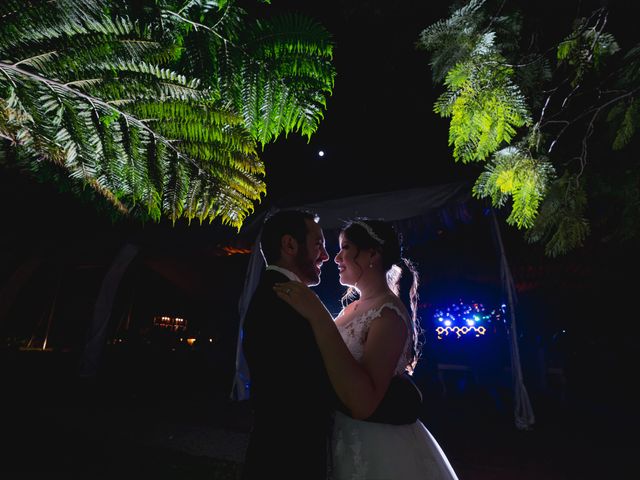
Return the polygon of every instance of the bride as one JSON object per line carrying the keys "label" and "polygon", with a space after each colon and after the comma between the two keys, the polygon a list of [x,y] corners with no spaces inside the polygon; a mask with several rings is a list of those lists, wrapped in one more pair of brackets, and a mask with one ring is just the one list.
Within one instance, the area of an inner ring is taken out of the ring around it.
{"label": "bride", "polygon": [[[457,476],[441,447],[420,420],[407,425],[392,425],[365,421],[380,403],[393,377],[407,372],[412,374],[419,358],[418,325],[416,317],[418,274],[410,261],[403,258],[400,239],[391,224],[380,220],[357,219],[348,223],[340,234],[340,249],[334,260],[338,266],[341,284],[349,287],[343,298],[343,309],[334,320],[313,290],[299,282],[278,283],[274,288],[278,296],[302,314],[310,323],[333,387],[351,415],[335,412],[332,439],[332,455],[331,476],[332,480],[379,479],[403,479],[457,480]],[[403,267],[413,275],[413,283],[409,292],[410,314],[400,296],[399,282]]]}

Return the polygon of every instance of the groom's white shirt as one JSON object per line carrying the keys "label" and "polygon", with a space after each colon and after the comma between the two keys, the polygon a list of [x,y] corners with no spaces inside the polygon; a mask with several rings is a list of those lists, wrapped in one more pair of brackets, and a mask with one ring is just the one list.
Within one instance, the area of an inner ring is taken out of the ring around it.
{"label": "groom's white shirt", "polygon": [[294,273],[284,268],[274,265],[270,265],[266,267],[266,270],[274,270],[286,276],[289,280],[294,281],[301,282],[300,278]]}

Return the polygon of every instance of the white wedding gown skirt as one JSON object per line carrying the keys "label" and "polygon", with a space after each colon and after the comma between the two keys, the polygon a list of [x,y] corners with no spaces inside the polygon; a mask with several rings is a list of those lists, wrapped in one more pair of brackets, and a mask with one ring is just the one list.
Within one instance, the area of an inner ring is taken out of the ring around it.
{"label": "white wedding gown skirt", "polygon": [[391,425],[355,420],[340,412],[336,412],[335,417],[332,444],[332,480],[454,480],[458,479],[449,461],[434,437],[420,421],[406,425]]}

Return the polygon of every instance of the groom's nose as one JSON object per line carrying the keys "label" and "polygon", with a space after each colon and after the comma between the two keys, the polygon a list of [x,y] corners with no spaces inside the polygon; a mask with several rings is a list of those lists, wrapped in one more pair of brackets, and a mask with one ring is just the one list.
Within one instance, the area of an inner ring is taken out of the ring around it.
{"label": "groom's nose", "polygon": [[323,246],[322,245],[321,252],[321,257],[320,255],[321,260],[323,263],[327,261],[329,259],[329,255],[325,247]]}

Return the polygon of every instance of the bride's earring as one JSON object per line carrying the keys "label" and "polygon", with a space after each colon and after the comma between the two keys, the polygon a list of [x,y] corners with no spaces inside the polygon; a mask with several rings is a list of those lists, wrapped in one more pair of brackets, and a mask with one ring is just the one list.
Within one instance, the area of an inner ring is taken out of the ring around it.
{"label": "bride's earring", "polygon": [[373,263],[374,262],[370,261],[369,266],[369,268],[373,268]]}

